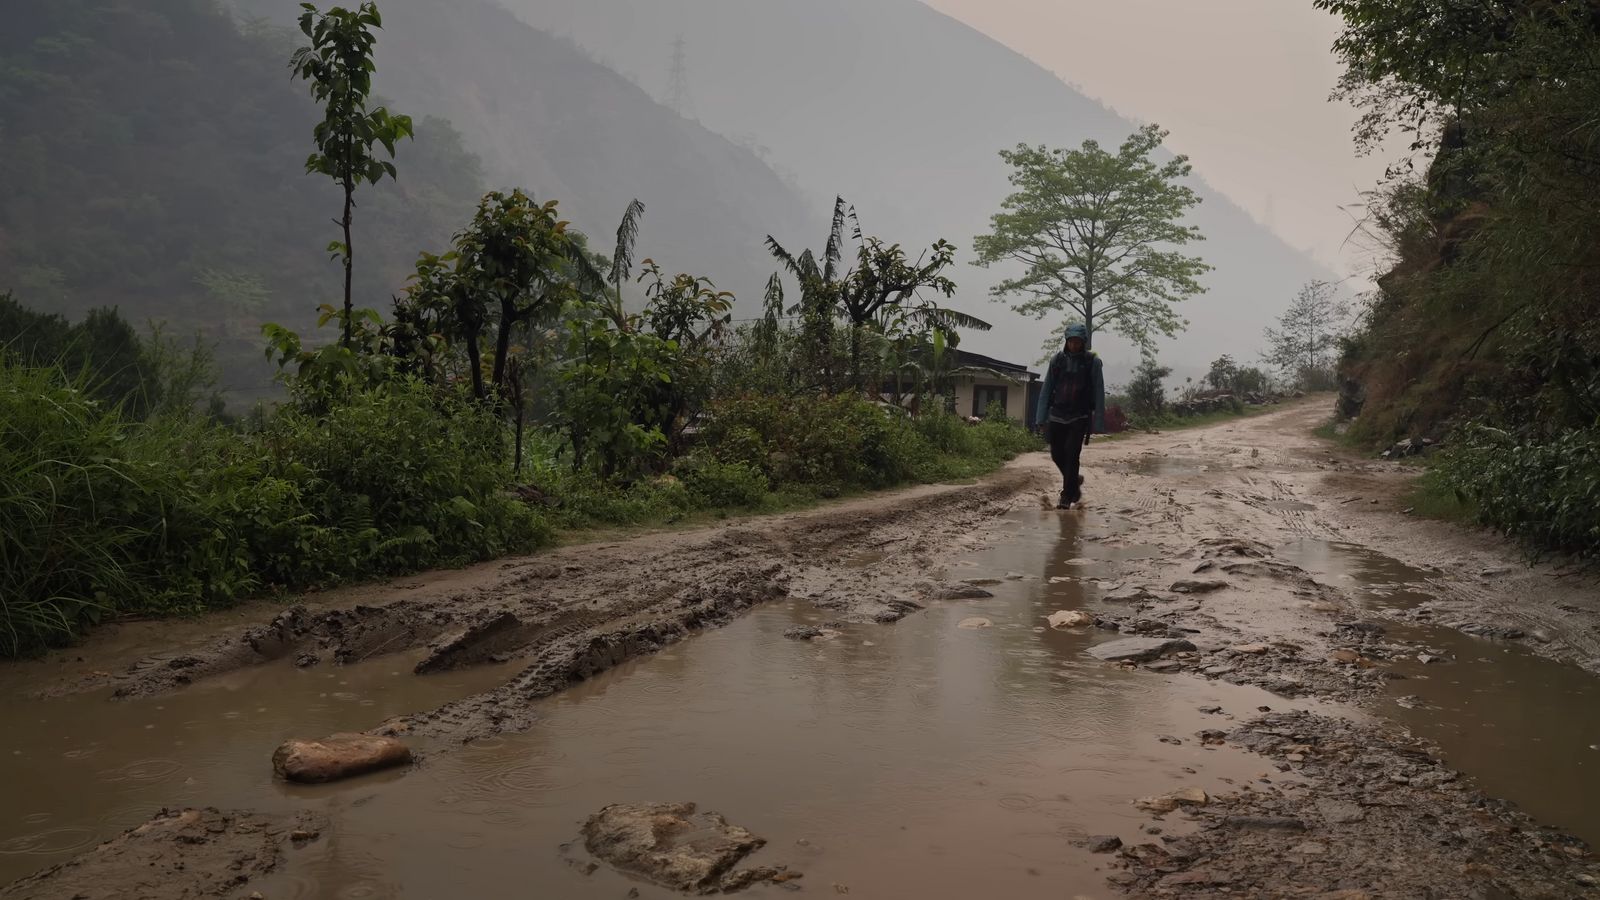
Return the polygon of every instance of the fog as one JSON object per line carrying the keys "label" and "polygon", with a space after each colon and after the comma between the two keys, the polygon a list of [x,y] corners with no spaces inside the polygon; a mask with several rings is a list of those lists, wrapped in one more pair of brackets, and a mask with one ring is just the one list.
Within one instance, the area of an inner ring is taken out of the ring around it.
{"label": "fog", "polygon": [[[400,180],[372,189],[358,283],[368,305],[380,307],[402,287],[417,250],[441,248],[483,190],[521,186],[542,200],[553,199],[603,253],[629,199],[647,204],[638,251],[668,269],[705,275],[740,297],[739,315],[754,315],[774,263],[762,245],[769,233],[791,248],[821,247],[835,195],[855,204],[866,232],[916,249],[943,238],[959,247],[954,306],[994,323],[992,332],[964,334],[964,347],[1020,363],[1037,364],[1057,319],[1033,321],[990,299],[990,287],[1008,273],[971,267],[972,245],[1009,190],[999,151],[1022,142],[1068,147],[1090,138],[1114,147],[1157,109],[1112,109],[1090,96],[1149,98],[1150,72],[1135,91],[1118,89],[1127,69],[1074,67],[1081,90],[996,39],[915,0],[531,0],[384,0],[376,91],[420,123],[419,140],[399,152]],[[289,184],[309,145],[308,130],[281,117],[310,103],[266,51],[255,65],[278,118],[256,121],[218,96],[223,112],[195,112],[203,78],[173,85],[155,116],[191,115],[199,136],[165,125],[173,144],[221,164],[237,148],[268,161],[231,174],[249,188],[215,185],[217,226],[183,212],[145,166],[111,187],[126,194],[110,217],[61,206],[62,228],[0,250],[21,300],[75,314],[95,303],[117,303],[137,319],[160,319],[220,343],[224,359],[259,358],[258,326],[269,320],[307,328],[317,304],[331,300],[338,278],[315,268],[327,235],[292,223],[323,221],[334,198],[327,184]],[[1206,162],[1224,155],[1200,130],[1204,110],[1177,117],[1169,147],[1196,148],[1193,184],[1205,200],[1191,218],[1207,239],[1194,250],[1215,268],[1204,280],[1209,292],[1182,304],[1187,330],[1159,347],[1161,362],[1196,377],[1222,353],[1252,363],[1262,347],[1262,330],[1308,279],[1337,279],[1328,240],[1316,245],[1318,257],[1294,247],[1253,214],[1212,186]],[[85,235],[147,243],[121,268],[64,262],[51,249]],[[952,1],[940,4],[1015,40],[1027,9],[1019,0],[1002,11]],[[240,15],[286,30],[300,10],[295,0],[231,0]],[[272,221],[282,235],[268,242],[248,232],[255,189],[285,207]],[[257,286],[260,301],[246,310],[201,288],[218,274]],[[1105,334],[1097,342],[1116,382],[1138,361],[1129,342]],[[1214,98],[1218,122],[1276,116],[1271,108],[1251,111],[1248,98]],[[93,167],[140,144],[84,146],[83,178],[99,178]],[[224,367],[235,394],[267,380],[258,364]],[[1307,231],[1287,190],[1275,207],[1302,247]],[[1298,82],[1308,108],[1322,104],[1327,88],[1310,75]],[[1231,160],[1220,177],[1245,196],[1239,161]],[[204,63],[178,57],[163,72],[206,70]],[[1297,161],[1278,159],[1271,178],[1292,178]],[[173,278],[117,277],[171,265]],[[41,156],[35,182],[59,178]],[[157,127],[128,114],[132,134]],[[175,239],[173,220],[201,236]],[[13,218],[39,226],[23,202]],[[201,244],[228,236],[225,251]],[[287,50],[298,36],[274,37]],[[1323,60],[1306,71],[1333,71]]]}

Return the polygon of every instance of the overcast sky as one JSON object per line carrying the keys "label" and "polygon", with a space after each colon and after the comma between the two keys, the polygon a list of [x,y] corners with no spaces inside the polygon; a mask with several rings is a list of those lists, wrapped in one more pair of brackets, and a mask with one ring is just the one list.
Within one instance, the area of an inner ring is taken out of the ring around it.
{"label": "overcast sky", "polygon": [[1348,209],[1383,176],[1384,160],[1357,157],[1349,133],[1357,114],[1348,105],[1327,101],[1341,68],[1329,49],[1338,31],[1336,18],[1314,9],[1309,0],[926,0],[929,5],[982,31],[1135,120],[1158,123],[1172,132],[1168,146],[1190,156],[1198,172],[1288,241],[1343,274],[1367,274],[1372,256],[1359,240],[1347,241],[1357,210]]}

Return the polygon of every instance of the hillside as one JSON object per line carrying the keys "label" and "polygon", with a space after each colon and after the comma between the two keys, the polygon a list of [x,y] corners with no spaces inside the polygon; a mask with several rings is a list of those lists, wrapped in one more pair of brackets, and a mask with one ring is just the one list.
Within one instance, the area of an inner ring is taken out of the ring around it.
{"label": "hillside", "polygon": [[[1136,126],[1061,82],[1058,78],[996,42],[914,0],[738,0],[504,0],[527,21],[572,38],[606,60],[625,60],[658,96],[664,96],[673,40],[686,39],[687,81],[693,112],[717,132],[748,136],[769,148],[779,170],[792,170],[809,194],[825,198],[840,192],[858,205],[867,229],[913,245],[945,236],[967,251],[1006,192],[1005,170],[996,152],[1019,142],[1073,144],[1087,138],[1117,143]],[[1194,327],[1163,356],[1183,374],[1196,374],[1221,353],[1254,359],[1262,330],[1308,278],[1332,276],[1291,248],[1225,198],[1201,184],[1206,201],[1196,219],[1210,238],[1199,250],[1218,269],[1208,280],[1211,291],[1186,310]],[[997,322],[995,333],[973,336],[966,346],[1003,357],[1030,360],[1038,356],[1038,326],[990,303],[985,295],[998,273],[969,269],[958,272],[959,306]],[[1104,344],[1119,379],[1133,363],[1115,341]],[[817,243],[822,234],[778,235],[788,243]]]}
{"label": "hillside", "polygon": [[[630,200],[638,198],[648,206],[637,251],[667,267],[709,275],[723,288],[754,299],[773,270],[761,242],[768,232],[798,232],[821,220],[822,198],[808,204],[753,153],[656,103],[646,92],[567,41],[526,24],[490,0],[383,0],[384,27],[377,57],[384,91],[406,112],[447,117],[462,133],[467,146],[483,158],[491,187],[523,186],[540,198],[561,200],[563,215],[594,237],[594,247],[607,252],[617,223]],[[285,23],[299,10],[297,0],[240,0],[243,9]]]}
{"label": "hillside", "polygon": [[[14,11],[0,39],[0,250],[0,287],[32,307],[77,318],[91,307],[116,304],[130,321],[165,320],[171,332],[200,331],[217,345],[226,388],[235,401],[266,395],[271,372],[262,358],[259,325],[268,320],[308,328],[320,303],[334,301],[340,290],[338,271],[323,249],[334,236],[340,194],[332,182],[303,173],[317,112],[301,86],[288,79],[286,37],[257,29],[243,34],[230,18],[205,0],[59,0]],[[384,308],[421,247],[438,246],[470,212],[481,189],[480,167],[445,121],[417,119],[417,139],[400,147],[399,180],[361,191],[356,221],[358,302]]]}

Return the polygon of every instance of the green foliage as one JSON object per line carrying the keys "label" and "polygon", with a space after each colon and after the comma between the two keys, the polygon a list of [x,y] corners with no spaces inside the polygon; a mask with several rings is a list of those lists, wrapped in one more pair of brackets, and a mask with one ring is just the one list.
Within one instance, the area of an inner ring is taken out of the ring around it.
{"label": "green foliage", "polygon": [[1168,367],[1160,366],[1153,356],[1144,356],[1135,371],[1132,379],[1124,390],[1130,415],[1135,421],[1146,423],[1164,416],[1167,406],[1164,380],[1172,375],[1172,370]]}
{"label": "green foliage", "polygon": [[354,251],[352,229],[355,188],[361,184],[377,184],[383,177],[398,178],[395,165],[374,155],[374,146],[381,144],[392,159],[398,140],[414,136],[410,117],[392,114],[381,106],[369,110],[376,38],[372,31],[383,25],[376,5],[365,1],[356,11],[337,6],[322,14],[312,3],[301,3],[300,30],[312,43],[295,51],[290,62],[295,76],[310,83],[312,97],[323,107],[324,117],[313,129],[317,151],[306,160],[306,172],[325,175],[341,186],[343,192],[342,241],[330,243],[327,250],[342,261],[345,273],[342,345],[351,345]]}
{"label": "green foliage", "polygon": [[15,300],[9,293],[0,293],[0,355],[10,354],[25,365],[40,367],[56,366],[81,377],[79,382],[93,398],[121,407],[132,418],[141,418],[162,404],[160,380],[156,377],[156,363],[134,330],[115,308],[91,309],[83,321],[72,325],[60,316],[35,312]]}
{"label": "green foliage", "polygon": [[1594,545],[1593,520],[1581,506],[1592,476],[1594,429],[1600,418],[1600,325],[1597,321],[1600,213],[1600,120],[1600,23],[1593,4],[1522,1],[1473,5],[1449,0],[1317,0],[1346,21],[1336,47],[1347,67],[1340,89],[1366,109],[1356,137],[1368,146],[1396,129],[1414,135],[1413,149],[1438,148],[1424,172],[1406,169],[1374,197],[1375,220],[1395,259],[1344,351],[1340,372],[1349,410],[1361,409],[1351,435],[1372,444],[1457,430],[1438,475],[1486,521],[1538,547],[1578,549]]}
{"label": "green foliage", "polygon": [[771,487],[766,475],[752,464],[741,462],[722,462],[711,454],[690,454],[679,460],[673,470],[674,475],[681,480],[698,506],[713,509],[746,509],[759,507],[766,501]]}
{"label": "green foliage", "polygon": [[[398,317],[413,324],[418,335],[437,334],[465,351],[464,363],[477,399],[504,402],[515,334],[553,323],[564,309],[602,297],[605,282],[589,257],[585,238],[559,218],[556,200],[541,204],[519,188],[508,193],[493,191],[483,198],[469,226],[455,236],[452,249],[443,255],[421,254],[405,298],[397,308]],[[491,334],[493,341],[488,363],[492,373],[485,384],[484,342]]]}
{"label": "green foliage", "polygon": [[1529,439],[1500,429],[1471,424],[1456,431],[1451,444],[1438,463],[1431,477],[1477,511],[1478,519],[1522,541],[1532,549],[1553,549],[1588,556],[1600,549],[1600,428],[1572,429],[1545,440]]}
{"label": "green foliage", "polygon": [[1314,280],[1302,288],[1290,306],[1280,317],[1278,327],[1264,330],[1270,346],[1265,359],[1306,391],[1328,390],[1333,386],[1334,350],[1340,346],[1343,326],[1350,316],[1348,305],[1338,299],[1335,285]]}
{"label": "green foliage", "polygon": [[[845,386],[836,378],[838,358],[834,346],[836,318],[848,327],[849,386],[864,393],[869,386],[871,373],[865,367],[864,346],[875,337],[912,323],[923,333],[936,329],[949,333],[958,327],[989,331],[991,324],[919,296],[925,288],[949,298],[957,287],[943,272],[955,262],[955,247],[941,239],[913,263],[899,244],[888,244],[876,236],[864,236],[856,211],[841,197],[836,199],[831,228],[821,259],[809,248],[796,257],[769,235],[766,242],[771,253],[798,282],[802,300],[790,311],[801,313],[801,344],[808,350],[807,367],[815,373],[815,385],[827,390]],[[840,269],[848,241],[857,241],[856,263],[846,271]],[[783,285],[776,275],[769,287],[769,303],[774,296],[781,306]]]}
{"label": "green foliage", "polygon": [[245,434],[194,416],[133,421],[52,368],[34,368],[0,358],[0,600],[0,656],[58,641],[110,615],[196,611],[270,588],[290,589],[479,559],[533,546],[549,536],[548,526],[529,508],[505,493],[504,436],[496,419],[414,380],[348,391],[324,414],[289,405],[268,416],[261,430]]}
{"label": "green foliage", "polygon": [[575,468],[594,466],[604,477],[631,476],[655,467],[668,442],[657,424],[666,416],[664,386],[670,385],[676,344],[651,335],[620,330],[605,318],[572,318],[566,325],[567,337],[566,352],[555,376],[556,397],[552,425],[564,438]]}
{"label": "green foliage", "polygon": [[[1159,165],[1152,158],[1168,134],[1152,124],[1131,135],[1114,154],[1091,140],[1072,150],[1021,145],[1000,155],[1013,170],[1009,179],[1014,189],[992,220],[992,232],[974,239],[979,266],[1018,262],[1025,273],[1002,281],[991,290],[996,300],[1015,298],[1014,309],[1029,316],[1065,318],[1069,309],[1088,327],[1091,339],[1101,329],[1113,330],[1149,350],[1157,336],[1172,337],[1185,325],[1174,304],[1205,291],[1197,279],[1210,269],[1200,258],[1185,255],[1177,249],[1204,238],[1197,229],[1180,221],[1201,199],[1183,183],[1192,169],[1183,155]],[[1049,351],[1061,345],[1059,329],[1043,344]]]}
{"label": "green foliage", "polygon": [[805,487],[829,497],[848,491],[881,488],[909,482],[968,477],[987,471],[1021,452],[1038,448],[1037,439],[1012,423],[996,421],[973,427],[948,414],[927,414],[914,421],[885,414],[879,407],[850,397],[798,398],[747,395],[717,405],[704,437],[706,450],[722,462],[746,466],[763,474],[774,488]]}

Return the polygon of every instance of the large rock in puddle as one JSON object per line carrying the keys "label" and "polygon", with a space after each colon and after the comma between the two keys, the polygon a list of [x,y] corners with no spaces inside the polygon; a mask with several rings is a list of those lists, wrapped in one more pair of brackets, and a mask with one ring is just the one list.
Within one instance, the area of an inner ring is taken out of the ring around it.
{"label": "large rock in puddle", "polygon": [[1196,646],[1187,640],[1167,638],[1126,638],[1096,645],[1088,649],[1089,653],[1099,659],[1111,662],[1145,662],[1157,659],[1169,653],[1183,651],[1194,651]]}
{"label": "large rock in puddle", "polygon": [[367,734],[341,733],[319,740],[288,740],[273,753],[274,772],[286,780],[303,783],[324,783],[410,763],[413,755],[407,746],[396,738]]}
{"label": "large rock in puddle", "polygon": [[737,865],[766,842],[715,813],[699,813],[694,803],[645,805],[609,805],[590,818],[582,830],[588,852],[617,869],[669,889],[705,895],[738,890],[760,882],[785,882],[801,877],[781,866],[736,870]]}

